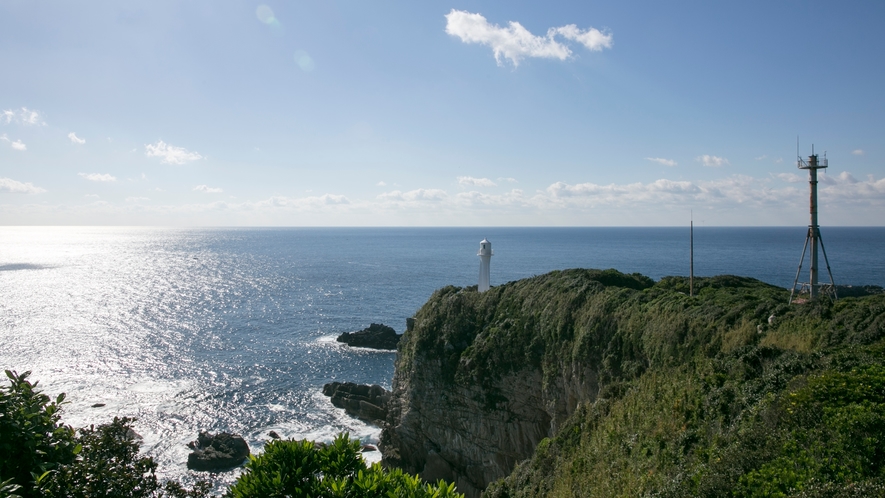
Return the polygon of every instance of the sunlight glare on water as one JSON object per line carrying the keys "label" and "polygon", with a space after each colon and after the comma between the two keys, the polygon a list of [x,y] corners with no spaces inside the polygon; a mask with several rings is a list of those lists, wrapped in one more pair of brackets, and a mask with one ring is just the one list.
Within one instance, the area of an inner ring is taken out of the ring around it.
{"label": "sunlight glare on water", "polygon": [[[334,380],[391,386],[394,353],[342,347],[334,337],[382,322],[402,332],[405,321],[440,287],[477,285],[479,241],[487,237],[493,244],[492,285],[566,268],[613,268],[657,278],[688,274],[688,229],[672,228],[207,229],[0,227],[0,367],[31,372],[50,396],[65,391],[70,402],[63,410],[63,421],[76,427],[107,422],[118,416],[137,417],[135,428],[143,437],[143,451],[158,461],[160,476],[193,481],[195,474],[186,471],[187,445],[202,430],[241,433],[254,451],[260,451],[270,429],[285,437],[329,440],[341,430],[370,443],[376,441],[380,430],[348,417],[320,393],[323,384]],[[756,278],[785,287],[793,281],[805,231],[803,227],[778,228],[700,228],[695,230],[695,268],[698,276],[728,273]],[[837,283],[885,285],[885,262],[881,259],[885,228],[841,228],[826,230],[827,248]],[[236,471],[209,477],[220,486],[236,479]]]}

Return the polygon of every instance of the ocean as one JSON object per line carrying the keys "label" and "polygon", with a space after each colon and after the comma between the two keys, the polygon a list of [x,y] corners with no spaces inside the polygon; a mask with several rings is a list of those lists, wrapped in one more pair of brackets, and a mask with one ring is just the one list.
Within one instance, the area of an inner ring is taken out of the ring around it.
{"label": "ocean", "polygon": [[[403,333],[405,322],[439,287],[476,285],[479,263],[476,253],[481,239],[488,238],[495,253],[490,264],[492,285],[566,268],[614,268],[626,273],[639,272],[654,278],[689,274],[689,227],[647,228],[228,228],[0,227],[0,368],[31,372],[47,394],[68,393],[62,421],[76,427],[110,421],[115,416],[134,416],[144,452],[158,461],[160,477],[192,482],[195,475],[186,469],[187,445],[201,430],[234,432],[243,435],[255,452],[261,448],[271,429],[283,436],[327,441],[343,430],[367,443],[376,443],[380,430],[344,415],[319,392],[323,384],[337,380],[390,386],[396,353],[347,348],[335,342],[335,336],[382,322]],[[806,227],[694,227],[695,275],[737,274],[788,288],[794,280],[805,237]],[[885,286],[885,228],[821,228],[836,284]],[[235,480],[237,471],[207,476],[220,487]],[[369,452],[366,459],[380,460],[378,452]]]}

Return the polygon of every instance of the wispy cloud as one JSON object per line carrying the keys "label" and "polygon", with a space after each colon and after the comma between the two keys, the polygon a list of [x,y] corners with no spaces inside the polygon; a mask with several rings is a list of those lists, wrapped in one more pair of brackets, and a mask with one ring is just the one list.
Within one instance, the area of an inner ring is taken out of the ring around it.
{"label": "wispy cloud", "polygon": [[860,156],[864,155],[864,150],[860,149],[856,149],[852,151],[853,156],[854,155]]}
{"label": "wispy cloud", "polygon": [[802,177],[794,173],[780,173],[775,176],[783,181],[790,183],[799,183],[804,181]]}
{"label": "wispy cloud", "polygon": [[138,203],[146,201],[149,201],[150,199],[146,197],[130,196],[125,199],[126,202]]}
{"label": "wispy cloud", "polygon": [[12,141],[8,138],[6,134],[2,134],[0,136],[0,140],[9,143],[12,148],[16,150],[23,151],[27,149],[26,145],[20,140]]}
{"label": "wispy cloud", "polygon": [[647,157],[646,160],[647,160],[661,164],[665,166],[672,167],[676,166],[678,164],[675,160],[663,158],[657,158]]}
{"label": "wispy cloud", "polygon": [[34,194],[45,192],[47,191],[43,188],[37,187],[30,183],[21,182],[8,178],[4,178],[0,177],[0,193],[11,193]]}
{"label": "wispy cloud", "polygon": [[191,152],[184,148],[170,145],[161,140],[154,144],[145,144],[145,155],[149,157],[160,157],[163,163],[180,165],[189,162],[198,160],[204,158],[198,152]]}
{"label": "wispy cloud", "polygon": [[25,107],[23,107],[18,110],[5,110],[0,113],[0,121],[5,122],[5,124],[15,123],[25,125],[46,125],[39,111],[32,110]]}
{"label": "wispy cloud", "polygon": [[759,161],[763,160],[767,158],[767,155],[764,155],[763,153],[763,155],[755,157],[754,159],[757,161]]}
{"label": "wispy cloud", "polygon": [[827,175],[825,172],[820,174],[819,181],[827,185],[835,185],[854,184],[859,183],[857,179],[847,171],[842,171],[838,176]]}
{"label": "wispy cloud", "polygon": [[377,198],[384,201],[411,202],[427,202],[425,201],[437,202],[442,201],[448,198],[448,194],[443,190],[439,189],[425,189],[421,188],[405,192],[397,190],[380,194]]}
{"label": "wispy cloud", "polygon": [[492,187],[497,186],[493,181],[487,178],[477,178],[470,176],[458,176],[457,179],[459,185],[463,187],[471,186],[484,187]]}
{"label": "wispy cloud", "polygon": [[70,142],[81,145],[86,143],[85,139],[84,139],[77,137],[75,133],[73,132],[72,132],[68,134],[68,138],[72,141]]}
{"label": "wispy cloud", "polygon": [[720,167],[731,164],[726,158],[710,155],[702,155],[696,159],[705,166],[710,167]]}
{"label": "wispy cloud", "polygon": [[382,181],[380,181],[375,185],[381,187],[388,185],[385,183],[387,182]]}
{"label": "wispy cloud", "polygon": [[499,176],[498,181],[502,182],[513,183],[518,183],[518,182],[515,178],[509,177],[500,177]]}
{"label": "wispy cloud", "polygon": [[223,193],[223,189],[221,188],[216,188],[210,187],[206,185],[199,185],[193,188],[194,191],[198,191],[206,193]]}
{"label": "wispy cloud", "polygon": [[611,48],[613,44],[613,37],[611,33],[606,33],[594,28],[582,30],[573,24],[560,27],[549,28],[545,36],[534,35],[518,22],[510,21],[506,28],[488,22],[486,18],[480,14],[452,9],[450,13],[445,16],[447,20],[446,33],[459,38],[465,43],[477,43],[491,47],[497,63],[502,66],[502,57],[508,59],[514,66],[518,66],[521,60],[527,57],[546,58],[565,60],[572,55],[571,49],[566,45],[556,40],[556,36],[580,43],[590,50],[599,51],[605,48]]}
{"label": "wispy cloud", "polygon": [[118,179],[110,174],[90,173],[85,173],[81,172],[77,175],[87,180],[95,182],[114,182]]}

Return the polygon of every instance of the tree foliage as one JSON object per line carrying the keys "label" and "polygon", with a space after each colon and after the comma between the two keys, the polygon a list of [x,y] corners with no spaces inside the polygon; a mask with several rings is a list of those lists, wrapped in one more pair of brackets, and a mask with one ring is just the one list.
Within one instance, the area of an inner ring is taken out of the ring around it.
{"label": "tree foliage", "polygon": [[[202,480],[189,489],[174,481],[160,483],[155,473],[157,465],[152,458],[140,456],[138,437],[132,429],[134,418],[115,418],[111,423],[74,430],[60,422],[60,408],[66,397],[60,395],[53,401],[28,380],[29,371],[22,374],[6,371],[11,385],[0,387],[0,498],[28,498],[37,496],[51,498],[207,498],[211,487]],[[425,484],[421,479],[396,469],[387,471],[378,465],[367,466],[361,456],[361,443],[341,433],[331,444],[289,440],[269,442],[263,455],[250,457],[246,470],[224,496],[235,498],[307,497],[350,498],[459,498],[452,483]]]}
{"label": "tree foliage", "polygon": [[36,480],[62,465],[72,462],[81,449],[76,441],[73,429],[60,423],[60,408],[65,398],[64,393],[52,400],[38,389],[38,382],[31,383],[28,379],[30,372],[19,373],[5,370],[10,385],[0,386],[0,482],[5,478],[4,487],[11,490],[18,485],[16,492],[24,497],[39,496],[34,487]]}
{"label": "tree foliage", "polygon": [[245,473],[241,475],[225,496],[229,498],[297,497],[352,498],[455,498],[464,496],[455,492],[454,485],[441,482],[426,485],[420,478],[404,473],[399,469],[385,470],[378,463],[368,467],[361,457],[359,440],[351,440],[346,433],[338,435],[331,444],[321,444],[305,440],[276,440],[268,443],[263,454],[250,457]]}

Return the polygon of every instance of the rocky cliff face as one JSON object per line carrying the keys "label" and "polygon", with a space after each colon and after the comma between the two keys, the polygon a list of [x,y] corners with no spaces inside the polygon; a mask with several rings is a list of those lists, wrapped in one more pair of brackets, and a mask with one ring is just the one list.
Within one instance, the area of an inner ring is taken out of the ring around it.
{"label": "rocky cliff face", "polygon": [[[595,401],[601,386],[597,349],[587,346],[594,333],[609,329],[611,314],[605,303],[624,293],[633,293],[652,284],[648,278],[609,271],[571,270],[506,284],[481,294],[474,290],[449,287],[437,291],[416,316],[400,345],[387,424],[381,439],[384,462],[434,481],[441,478],[454,483],[468,498],[478,496],[489,483],[509,474],[517,463],[530,457],[541,440],[552,435],[579,404]],[[590,327],[582,337],[576,337],[576,320]]]}

